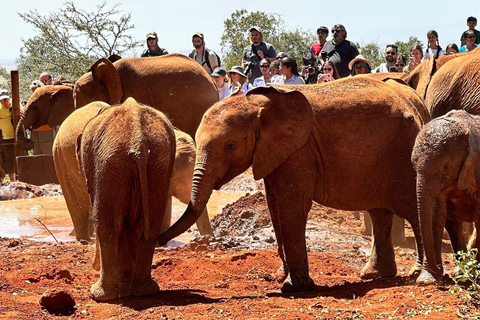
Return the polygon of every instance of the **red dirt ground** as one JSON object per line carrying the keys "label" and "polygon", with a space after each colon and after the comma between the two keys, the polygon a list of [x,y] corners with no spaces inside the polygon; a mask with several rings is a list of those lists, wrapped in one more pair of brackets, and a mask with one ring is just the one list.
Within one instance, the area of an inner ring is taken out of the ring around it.
{"label": "red dirt ground", "polygon": [[[213,219],[215,238],[198,237],[191,243],[179,248],[157,248],[153,259],[152,274],[162,290],[154,296],[139,298],[124,298],[108,303],[97,303],[90,296],[89,289],[99,276],[91,267],[95,247],[74,242],[55,243],[39,242],[17,239],[0,238],[0,319],[48,319],[60,317],[64,319],[452,319],[457,318],[457,311],[465,311],[466,305],[463,299],[448,292],[454,285],[419,287],[406,276],[415,259],[412,234],[409,229],[409,246],[396,248],[398,274],[395,278],[364,281],[359,278],[360,270],[370,254],[370,238],[357,233],[360,223],[351,213],[314,205],[310,214],[307,230],[310,273],[318,288],[313,292],[294,295],[283,295],[273,275],[280,265],[263,193],[255,193],[242,198],[225,208],[222,214]],[[54,313],[42,308],[39,301],[45,291],[54,289],[69,291],[76,303],[74,308]],[[444,262],[447,273],[452,274],[454,264],[446,246]]]}

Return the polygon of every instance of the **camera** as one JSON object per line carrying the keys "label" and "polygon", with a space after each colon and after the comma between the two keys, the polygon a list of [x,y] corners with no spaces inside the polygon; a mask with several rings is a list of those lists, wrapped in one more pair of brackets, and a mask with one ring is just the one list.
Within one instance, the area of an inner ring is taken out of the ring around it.
{"label": "camera", "polygon": [[244,71],[245,75],[248,75],[255,64],[256,63],[254,63],[250,61],[248,61],[245,65],[245,69]]}
{"label": "camera", "polygon": [[307,71],[309,74],[310,72],[310,74],[315,72],[315,66],[312,64],[308,64],[308,65],[304,67]]}
{"label": "camera", "polygon": [[397,68],[395,66],[393,67],[389,67],[389,72],[398,72]]}

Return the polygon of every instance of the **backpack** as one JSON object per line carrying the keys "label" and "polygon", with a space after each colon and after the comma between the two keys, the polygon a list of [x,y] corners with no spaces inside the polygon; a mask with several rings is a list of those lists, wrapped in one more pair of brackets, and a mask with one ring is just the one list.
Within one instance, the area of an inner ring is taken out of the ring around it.
{"label": "backpack", "polygon": [[[207,51],[209,55],[211,51],[212,52],[213,52],[217,58],[218,63],[218,67],[222,66],[221,65],[221,60],[218,54],[212,50],[205,48],[204,51]],[[209,61],[208,57],[207,57],[202,65],[206,63],[209,68],[211,71],[212,72],[214,71],[211,66]],[[195,48],[189,55],[189,57],[193,59],[195,54]]]}

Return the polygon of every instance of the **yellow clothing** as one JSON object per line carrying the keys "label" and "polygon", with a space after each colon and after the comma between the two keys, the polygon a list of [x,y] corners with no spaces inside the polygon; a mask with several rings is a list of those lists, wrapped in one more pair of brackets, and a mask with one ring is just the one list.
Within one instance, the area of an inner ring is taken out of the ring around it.
{"label": "yellow clothing", "polygon": [[12,117],[11,112],[7,109],[5,109],[0,103],[0,127],[2,131],[3,137],[4,140],[9,139],[13,139],[14,137],[14,130],[12,122]]}

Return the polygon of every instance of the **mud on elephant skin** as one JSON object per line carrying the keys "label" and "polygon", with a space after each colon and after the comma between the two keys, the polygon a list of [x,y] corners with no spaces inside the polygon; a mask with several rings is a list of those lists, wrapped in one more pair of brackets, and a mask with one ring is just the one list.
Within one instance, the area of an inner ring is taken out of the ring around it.
{"label": "mud on elephant skin", "polygon": [[334,208],[346,210],[368,210],[373,220],[372,256],[362,271],[363,278],[396,275],[395,256],[391,238],[391,226],[394,213],[408,220],[413,227],[416,238],[419,259],[410,273],[419,274],[423,257],[416,207],[415,176],[410,160],[414,141],[424,122],[419,112],[424,106],[422,100],[408,86],[409,98],[400,95],[395,85],[372,79],[355,77],[324,84],[294,87],[294,91],[274,87],[254,89],[244,96],[234,95],[217,103],[207,111],[196,134],[197,152],[192,197],[186,212],[172,227],[159,237],[159,242],[164,243],[188,229],[205,207],[213,189],[217,189],[252,165],[255,179],[264,179],[268,204],[278,244],[278,250],[282,263],[278,276],[283,282],[282,292],[299,292],[312,290],[315,286],[309,275],[305,235],[306,220],[313,201]]}
{"label": "mud on elephant skin", "polygon": [[193,137],[204,113],[208,108],[218,101],[218,93],[215,83],[204,69],[197,63],[191,59],[181,54],[170,54],[161,57],[139,58],[123,58],[113,63],[106,59],[100,59],[91,67],[91,71],[84,75],[76,81],[73,95],[76,109],[84,106],[93,101],[103,101],[111,105],[124,101],[129,97],[135,98],[139,102],[150,106],[166,114],[174,126]]}
{"label": "mud on elephant skin", "polygon": [[25,134],[25,130],[37,129],[43,126],[47,126],[51,128],[58,126],[74,111],[73,94],[73,90],[70,86],[57,85],[53,86],[44,86],[36,90],[29,99],[20,119],[16,129],[16,136],[18,145],[25,150],[33,149],[34,145],[32,140],[26,138]]}
{"label": "mud on elephant skin", "polygon": [[[77,140],[77,150],[80,168],[85,177],[91,206],[96,236],[100,249],[100,278],[90,289],[95,300],[104,301],[116,299],[122,296],[132,295],[137,296],[153,294],[158,291],[158,286],[151,277],[151,266],[156,239],[160,233],[168,200],[168,192],[175,155],[175,135],[171,124],[167,117],[155,109],[139,104],[133,99],[128,99],[122,104],[102,109],[97,116],[91,119]],[[119,136],[118,126],[125,128]]]}
{"label": "mud on elephant skin", "polygon": [[[76,156],[76,144],[77,138],[91,119],[97,115],[100,109],[108,107],[108,103],[100,102],[94,102],[73,112],[64,122],[58,132],[53,147],[54,164],[57,174],[74,227],[75,235],[77,240],[90,241],[93,234],[93,229],[90,214],[90,205],[85,180],[80,171]],[[191,191],[193,170],[195,162],[195,146],[192,137],[174,128],[177,143],[174,166],[169,194],[177,198],[183,203],[188,203]],[[208,210],[204,210],[197,224],[200,235],[213,234],[208,215]],[[164,226],[165,230],[170,225],[171,211],[171,206],[167,208],[166,220]]]}
{"label": "mud on elephant skin", "polygon": [[[417,282],[424,284],[435,283],[441,279],[443,272],[441,253],[443,229],[447,228],[454,251],[466,250],[467,246],[462,233],[462,221],[475,222],[475,226],[478,231],[480,217],[479,186],[480,170],[480,116],[472,115],[462,110],[454,110],[441,117],[434,119],[424,127],[417,137],[412,154],[412,162],[417,173],[417,200],[423,241],[428,269],[424,268]],[[473,246],[479,248],[479,239],[477,238]]]}

